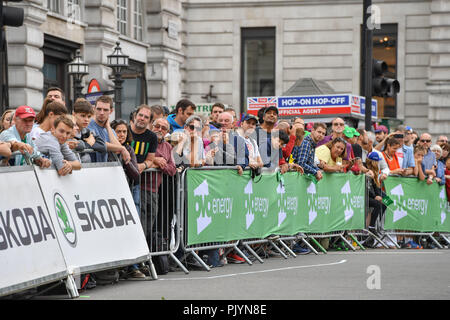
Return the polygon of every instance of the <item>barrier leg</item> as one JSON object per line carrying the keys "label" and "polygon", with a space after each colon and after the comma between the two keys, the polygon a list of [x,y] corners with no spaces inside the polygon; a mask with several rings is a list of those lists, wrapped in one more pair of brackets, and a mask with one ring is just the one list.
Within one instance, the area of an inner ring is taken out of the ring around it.
{"label": "barrier leg", "polygon": [[244,253],[239,249],[237,245],[234,246],[234,250],[236,250],[236,252],[250,265],[252,265],[252,263]]}
{"label": "barrier leg", "polygon": [[192,251],[190,252],[199,263],[203,266],[206,271],[210,271],[211,270],[207,264],[206,266],[206,263],[202,260],[204,259],[201,259],[195,251]]}
{"label": "barrier leg", "polygon": [[437,248],[443,249],[443,246],[431,235],[428,236],[432,239],[432,241],[439,247]]}
{"label": "barrier leg", "polygon": [[72,275],[70,273],[65,281],[67,292],[70,298],[75,298],[79,297],[79,295],[77,287],[74,279]]}
{"label": "barrier leg", "polygon": [[339,236],[350,248],[354,251],[356,251],[355,247],[353,247],[353,245],[341,234],[339,234]]}
{"label": "barrier leg", "polygon": [[282,240],[279,240],[279,242],[289,254],[295,258],[296,256],[297,258],[297,256]]}
{"label": "barrier leg", "polygon": [[353,241],[363,250],[366,250],[364,246],[355,238],[353,234],[348,234]]}
{"label": "barrier leg", "polygon": [[286,259],[288,259],[287,255],[276,245],[274,241],[270,240],[269,241],[270,245],[274,248]]}
{"label": "barrier leg", "polygon": [[377,235],[373,233],[369,230],[365,230],[369,233],[369,235],[375,239],[375,241],[379,243],[387,249],[389,248]]}
{"label": "barrier leg", "polygon": [[185,274],[189,274],[189,271],[187,269],[178,259],[171,251],[169,254],[169,255],[177,264],[183,271]]}
{"label": "barrier leg", "polygon": [[316,249],[307,241],[306,240],[304,237],[302,237],[300,238],[303,243],[308,246],[309,249],[317,255],[318,255],[318,253]]}
{"label": "barrier leg", "polygon": [[444,238],[444,241],[448,244],[446,245],[450,245],[450,241],[449,238],[446,238],[448,237],[442,234],[440,234],[440,236],[443,240]]}
{"label": "barrier leg", "polygon": [[148,263],[149,263],[151,275],[154,280],[157,280],[158,278],[158,276],[154,265],[152,261],[151,256],[150,257]]}
{"label": "barrier leg", "polygon": [[384,236],[388,237],[390,241],[394,244],[397,249],[400,249],[400,247],[397,242],[393,240],[393,238],[389,235],[391,234],[386,233]]}
{"label": "barrier leg", "polygon": [[264,263],[264,259],[263,261],[262,258],[253,250],[249,244],[245,243],[243,243],[244,246],[250,254],[252,254],[260,263]]}
{"label": "barrier leg", "polygon": [[326,249],[322,247],[318,241],[313,237],[307,237],[310,239],[317,245],[322,252],[326,254],[327,253]]}

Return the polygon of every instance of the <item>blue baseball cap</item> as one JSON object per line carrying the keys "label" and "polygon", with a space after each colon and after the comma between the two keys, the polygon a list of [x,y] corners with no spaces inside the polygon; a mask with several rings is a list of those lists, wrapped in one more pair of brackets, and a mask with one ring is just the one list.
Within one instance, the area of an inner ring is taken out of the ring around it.
{"label": "blue baseball cap", "polygon": [[369,153],[367,157],[369,159],[375,161],[380,161],[381,159],[380,155],[376,152],[372,151],[374,152]]}

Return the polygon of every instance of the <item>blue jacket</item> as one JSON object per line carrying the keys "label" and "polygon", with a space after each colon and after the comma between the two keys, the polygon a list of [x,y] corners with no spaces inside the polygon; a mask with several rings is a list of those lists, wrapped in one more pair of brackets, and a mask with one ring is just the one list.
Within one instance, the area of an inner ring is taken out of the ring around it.
{"label": "blue jacket", "polygon": [[175,118],[176,114],[172,114],[167,117],[167,119],[168,121],[171,126],[171,133],[176,130],[179,129],[183,129],[184,127],[185,126],[180,126],[175,120]]}

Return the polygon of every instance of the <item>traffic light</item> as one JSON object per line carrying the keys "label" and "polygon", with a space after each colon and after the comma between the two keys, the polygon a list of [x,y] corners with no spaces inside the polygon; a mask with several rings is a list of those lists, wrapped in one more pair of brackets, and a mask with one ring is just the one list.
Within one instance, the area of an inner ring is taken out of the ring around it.
{"label": "traffic light", "polygon": [[[3,5],[3,2],[7,2],[9,1],[1,1],[0,4],[0,27],[6,26],[19,27],[23,25],[24,15],[24,10],[21,8],[12,7],[6,6]],[[22,0],[10,0],[9,2],[22,2]]]}
{"label": "traffic light", "polygon": [[400,88],[400,84],[398,80],[389,78],[384,74],[388,71],[388,67],[385,61],[373,59],[372,67],[372,95],[380,97],[393,97],[399,92]]}

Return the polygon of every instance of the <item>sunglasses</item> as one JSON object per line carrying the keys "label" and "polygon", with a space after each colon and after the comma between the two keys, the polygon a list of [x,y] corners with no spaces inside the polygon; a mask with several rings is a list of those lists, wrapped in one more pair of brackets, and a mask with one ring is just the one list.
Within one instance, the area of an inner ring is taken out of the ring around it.
{"label": "sunglasses", "polygon": [[333,126],[345,126],[345,123],[333,123]]}
{"label": "sunglasses", "polygon": [[189,129],[193,131],[194,130],[200,131],[203,129],[200,127],[195,127],[195,125],[189,125],[189,127],[188,125]]}
{"label": "sunglasses", "polygon": [[153,128],[160,129],[166,131],[168,131],[168,128],[164,126],[162,126],[158,124],[157,124],[153,126],[155,127]]}
{"label": "sunglasses", "polygon": [[425,143],[429,143],[432,141],[430,140],[425,140],[421,139],[420,142]]}

